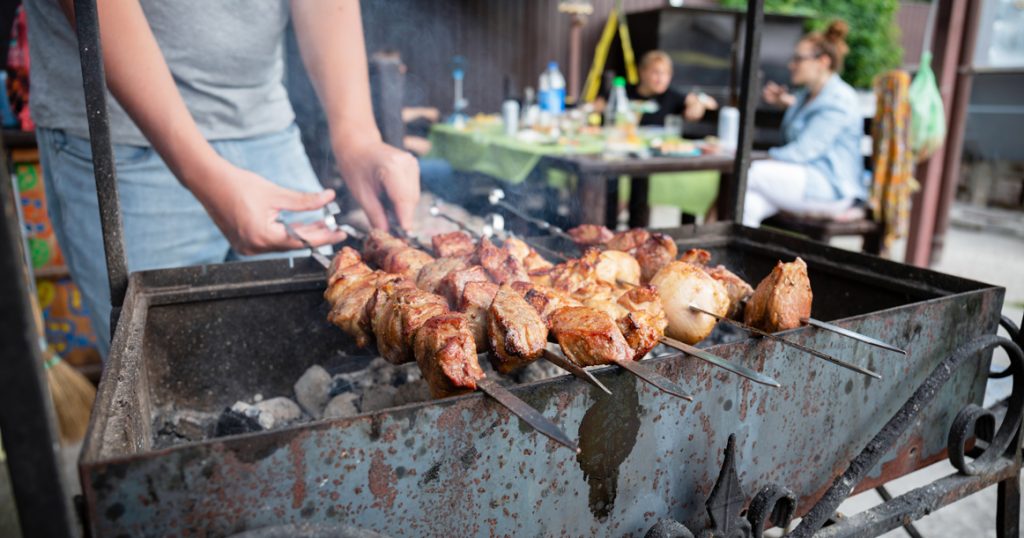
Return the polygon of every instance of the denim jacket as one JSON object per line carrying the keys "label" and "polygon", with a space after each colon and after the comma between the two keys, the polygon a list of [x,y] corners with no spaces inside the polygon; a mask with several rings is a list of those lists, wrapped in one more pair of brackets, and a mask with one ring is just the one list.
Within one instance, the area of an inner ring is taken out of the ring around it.
{"label": "denim jacket", "polygon": [[840,78],[838,74],[833,74],[817,96],[807,103],[808,92],[804,90],[797,92],[795,103],[786,110],[782,125],[786,145],[768,150],[770,157],[776,160],[806,165],[810,170],[804,198],[820,200],[866,199],[867,194],[863,179],[863,159],[860,148],[860,143],[863,133],[863,123],[856,91]]}

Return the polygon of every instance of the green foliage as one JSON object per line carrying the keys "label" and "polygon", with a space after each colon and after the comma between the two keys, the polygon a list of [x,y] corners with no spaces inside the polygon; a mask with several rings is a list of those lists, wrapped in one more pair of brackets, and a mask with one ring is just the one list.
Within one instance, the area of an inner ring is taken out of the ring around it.
{"label": "green foliage", "polygon": [[[899,0],[765,0],[766,12],[809,16],[808,30],[823,31],[832,20],[841,19],[848,23],[851,30],[846,40],[851,50],[846,58],[842,77],[854,87],[871,88],[873,78],[886,70],[898,67],[901,61],[902,55],[895,18],[899,5]],[[720,0],[723,6],[738,9],[745,9],[748,0]]]}

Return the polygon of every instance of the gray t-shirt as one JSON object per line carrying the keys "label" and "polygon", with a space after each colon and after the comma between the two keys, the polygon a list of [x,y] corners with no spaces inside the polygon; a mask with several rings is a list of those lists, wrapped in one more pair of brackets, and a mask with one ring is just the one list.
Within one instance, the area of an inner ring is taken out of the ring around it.
{"label": "gray t-shirt", "polygon": [[[280,131],[292,123],[294,116],[283,82],[283,37],[289,18],[288,0],[140,0],[144,12],[184,101],[204,136],[209,140],[245,138]],[[88,134],[77,39],[57,0],[26,0],[31,62],[30,105],[34,121],[41,127],[63,129],[72,134],[84,137]],[[120,144],[145,145],[149,143],[116,101],[108,95],[112,141]]]}

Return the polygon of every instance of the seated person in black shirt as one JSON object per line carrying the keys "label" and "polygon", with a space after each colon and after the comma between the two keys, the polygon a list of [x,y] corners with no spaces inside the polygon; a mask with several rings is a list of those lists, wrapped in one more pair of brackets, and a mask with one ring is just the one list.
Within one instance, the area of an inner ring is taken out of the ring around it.
{"label": "seated person in black shirt", "polygon": [[687,122],[699,121],[708,109],[713,110],[718,108],[717,102],[705,94],[691,93],[684,95],[670,87],[673,75],[673,64],[668,54],[660,50],[652,50],[643,55],[639,67],[640,82],[636,87],[627,87],[627,95],[630,100],[649,100],[657,104],[657,111],[645,113],[640,118],[640,125],[664,125],[666,114],[682,115]]}

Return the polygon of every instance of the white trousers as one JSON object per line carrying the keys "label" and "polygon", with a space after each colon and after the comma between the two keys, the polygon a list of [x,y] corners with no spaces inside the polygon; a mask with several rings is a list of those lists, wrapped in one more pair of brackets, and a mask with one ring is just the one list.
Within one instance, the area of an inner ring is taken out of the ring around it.
{"label": "white trousers", "polygon": [[773,160],[759,160],[753,162],[749,170],[742,223],[749,227],[757,227],[764,220],[781,211],[792,213],[809,213],[831,215],[838,214],[852,206],[853,199],[829,201],[804,199],[808,177],[808,169],[803,165]]}

